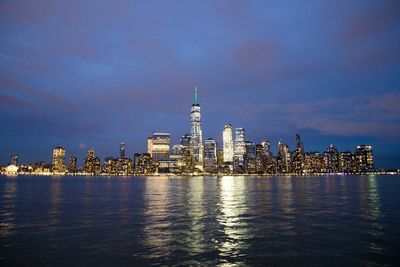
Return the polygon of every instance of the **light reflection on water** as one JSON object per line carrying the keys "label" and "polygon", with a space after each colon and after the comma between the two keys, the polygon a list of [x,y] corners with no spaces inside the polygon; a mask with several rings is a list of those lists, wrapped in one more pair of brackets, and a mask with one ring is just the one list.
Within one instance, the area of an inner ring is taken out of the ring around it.
{"label": "light reflection on water", "polygon": [[55,264],[61,262],[66,264],[103,265],[122,264],[155,265],[159,264],[176,265],[242,266],[249,265],[314,265],[325,261],[334,266],[344,262],[350,265],[392,264],[397,256],[397,251],[393,245],[399,242],[399,215],[400,198],[398,191],[400,184],[400,177],[376,176],[277,177],[242,177],[238,176],[173,178],[169,177],[144,177],[128,178],[106,177],[0,177],[0,240],[1,244],[0,261],[10,265],[29,262],[45,266],[49,261]]}
{"label": "light reflection on water", "polygon": [[219,192],[219,200],[217,208],[218,211],[217,216],[217,220],[221,227],[225,237],[218,241],[217,246],[221,260],[227,258],[233,259],[238,258],[238,261],[247,255],[242,252],[249,247],[249,241],[252,237],[251,229],[248,226],[247,218],[244,216],[248,211],[248,204],[246,200],[246,186],[245,179],[242,177],[237,178],[232,176],[225,176],[220,179]]}
{"label": "light reflection on water", "polygon": [[0,212],[1,216],[0,223],[0,238],[7,237],[14,235],[14,230],[15,224],[14,222],[16,214],[15,215],[16,208],[15,210],[15,205],[17,189],[17,183],[15,177],[9,177],[6,182],[4,188],[1,201],[2,207]]}
{"label": "light reflection on water", "polygon": [[189,229],[190,235],[185,236],[185,242],[187,246],[187,249],[190,255],[193,256],[207,251],[207,245],[204,234],[205,229],[205,225],[204,218],[206,215],[206,211],[204,205],[204,181],[201,177],[200,179],[191,179],[188,181],[187,202],[187,212],[189,220]]}

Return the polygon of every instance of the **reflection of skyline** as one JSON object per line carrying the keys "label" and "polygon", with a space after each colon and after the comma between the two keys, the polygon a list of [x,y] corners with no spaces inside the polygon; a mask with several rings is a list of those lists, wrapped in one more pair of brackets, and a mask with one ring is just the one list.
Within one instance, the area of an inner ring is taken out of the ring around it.
{"label": "reflection of skyline", "polygon": [[63,200],[62,195],[62,189],[61,182],[59,177],[52,177],[50,188],[50,199],[49,220],[49,229],[51,233],[54,229],[56,225],[60,223],[60,204],[61,206]]}
{"label": "reflection of skyline", "polygon": [[186,241],[189,248],[190,254],[196,254],[205,252],[207,248],[207,245],[204,234],[205,228],[204,218],[206,215],[206,211],[204,205],[204,177],[198,177],[188,180],[188,189],[187,198],[188,212],[189,222],[190,234],[186,236]]}
{"label": "reflection of skyline", "polygon": [[15,222],[14,224],[16,214],[15,213],[15,202],[17,190],[17,179],[8,177],[7,176],[5,184],[2,199],[2,208],[0,216],[1,216],[0,238],[9,237],[14,235]]}
{"label": "reflection of skyline", "polygon": [[368,187],[369,209],[369,218],[372,222],[371,223],[371,229],[368,233],[373,237],[373,241],[369,242],[369,250],[374,253],[381,253],[383,249],[382,245],[377,243],[377,239],[378,239],[383,235],[384,231],[384,226],[379,222],[381,212],[380,211],[380,205],[381,207],[376,176],[374,175],[368,175]]}
{"label": "reflection of skyline", "polygon": [[166,257],[173,251],[170,247],[170,243],[174,237],[171,231],[174,222],[170,218],[170,203],[169,184],[170,180],[164,177],[157,178],[153,177],[151,178],[146,178],[145,181],[144,197],[145,209],[144,213],[145,217],[145,222],[143,228],[143,244],[148,250],[145,254],[146,257]]}
{"label": "reflection of skyline", "polygon": [[248,210],[248,206],[246,200],[246,180],[242,177],[225,176],[220,179],[219,188],[220,186],[220,193],[219,198],[217,220],[225,236],[220,242],[218,246],[219,253],[222,258],[224,257],[237,258],[246,256],[243,250],[247,249],[250,245],[249,240],[253,237],[246,217],[244,217]]}

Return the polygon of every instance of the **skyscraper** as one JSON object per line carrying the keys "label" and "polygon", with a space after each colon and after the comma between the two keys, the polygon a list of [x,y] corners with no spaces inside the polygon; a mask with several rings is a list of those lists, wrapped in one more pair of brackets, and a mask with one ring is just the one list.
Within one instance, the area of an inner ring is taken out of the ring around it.
{"label": "skyscraper", "polygon": [[125,142],[121,142],[120,145],[120,158],[125,158]]}
{"label": "skyscraper", "polygon": [[69,170],[71,171],[75,171],[77,166],[77,158],[74,156],[70,156]]}
{"label": "skyscraper", "polygon": [[338,172],[339,168],[339,154],[337,148],[331,144],[329,146],[324,153],[324,162],[325,172],[335,173]]}
{"label": "skyscraper", "polygon": [[356,149],[355,158],[356,156],[356,164],[358,168],[358,171],[367,171],[373,169],[374,165],[373,151],[372,146],[368,145],[358,145]]}
{"label": "skyscraper", "polygon": [[235,130],[234,151],[234,171],[237,172],[242,172],[244,171],[244,167],[246,151],[246,143],[245,132],[244,128],[236,128]]}
{"label": "skyscraper", "polygon": [[223,159],[224,163],[231,163],[233,162],[234,150],[232,135],[233,135],[232,129],[232,125],[230,124],[228,124],[224,126],[223,135]]}
{"label": "skyscraper", "polygon": [[14,165],[17,166],[18,164],[18,162],[19,156],[15,154],[14,153],[11,157],[11,160],[10,165]]}
{"label": "skyscraper", "polygon": [[95,174],[100,173],[101,169],[100,160],[98,157],[95,157],[95,153],[94,149],[89,149],[84,163],[84,168],[86,173],[90,173]]}
{"label": "skyscraper", "polygon": [[191,107],[190,124],[190,149],[191,155],[193,159],[193,167],[199,169],[201,172],[203,169],[203,149],[202,138],[201,115],[201,108],[199,104],[197,87],[195,87],[194,98],[194,102]]}
{"label": "skyscraper", "polygon": [[184,147],[188,148],[190,145],[190,135],[188,134],[183,135],[180,139],[180,145],[182,145]]}
{"label": "skyscraper", "polygon": [[256,171],[256,147],[255,143],[247,140],[245,142],[246,155],[245,153],[245,169],[247,173],[255,173]]}
{"label": "skyscraper", "polygon": [[278,171],[281,173],[287,173],[291,172],[291,157],[290,150],[289,146],[279,141],[278,146],[278,152],[277,159]]}
{"label": "skyscraper", "polygon": [[154,162],[158,162],[159,159],[165,159],[170,157],[170,134],[168,133],[153,133],[153,135],[152,136],[148,138],[148,152],[151,156]]}
{"label": "skyscraper", "polygon": [[204,167],[205,171],[210,172],[216,172],[217,168],[217,145],[214,139],[210,138],[207,138],[204,145]]}
{"label": "skyscraper", "polygon": [[63,173],[66,171],[65,160],[65,150],[63,147],[57,146],[59,147],[54,148],[53,152],[52,163],[52,168],[54,173]]}
{"label": "skyscraper", "polygon": [[270,149],[271,145],[270,146],[270,141],[266,140],[262,140],[261,143],[262,148],[263,150],[262,154],[264,155],[268,155],[272,156],[272,153]]}
{"label": "skyscraper", "polygon": [[292,171],[296,173],[302,173],[304,168],[304,147],[301,141],[300,135],[298,134],[296,134],[296,148],[294,152],[293,153],[292,161],[293,163],[293,169]]}

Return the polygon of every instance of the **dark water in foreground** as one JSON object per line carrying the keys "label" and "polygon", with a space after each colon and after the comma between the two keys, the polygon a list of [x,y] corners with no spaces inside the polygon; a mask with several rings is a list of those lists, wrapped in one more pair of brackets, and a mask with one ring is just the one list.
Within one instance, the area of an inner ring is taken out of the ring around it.
{"label": "dark water in foreground", "polygon": [[227,265],[274,265],[278,266],[297,265],[336,265],[340,266],[363,265],[393,265],[400,263],[400,176],[335,176],[313,177],[220,177],[165,178],[149,177],[122,178],[114,177],[42,177],[28,176],[10,177],[0,176],[0,265],[48,265],[52,266],[91,265],[130,265],[137,266],[158,264],[167,265]]}

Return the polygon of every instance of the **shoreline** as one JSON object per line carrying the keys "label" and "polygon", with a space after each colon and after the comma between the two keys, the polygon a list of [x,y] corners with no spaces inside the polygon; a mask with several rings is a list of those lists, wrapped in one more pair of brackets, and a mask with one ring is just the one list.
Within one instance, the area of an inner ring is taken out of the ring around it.
{"label": "shoreline", "polygon": [[359,176],[380,175],[400,175],[400,172],[392,171],[382,171],[380,172],[351,173],[323,173],[301,174],[292,173],[284,174],[209,174],[205,173],[201,174],[175,174],[167,173],[147,174],[149,175],[143,174],[119,175],[117,174],[101,174],[79,173],[10,173],[0,172],[0,175],[13,177],[18,176],[52,176],[56,177],[65,176],[71,176],[102,177],[120,177],[124,178],[145,177],[171,177],[175,178],[194,177],[223,177],[227,176],[238,177],[292,177],[294,176],[299,177],[307,177],[330,176],[342,176],[355,175]]}

